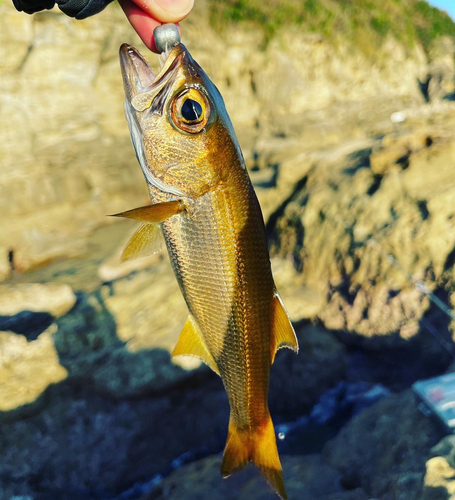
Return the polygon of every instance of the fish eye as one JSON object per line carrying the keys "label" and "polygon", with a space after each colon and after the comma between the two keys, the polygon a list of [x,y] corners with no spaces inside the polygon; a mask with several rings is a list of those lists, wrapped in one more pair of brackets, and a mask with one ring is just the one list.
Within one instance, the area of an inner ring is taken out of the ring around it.
{"label": "fish eye", "polygon": [[185,132],[193,133],[197,133],[203,130],[207,123],[210,115],[210,104],[205,94],[195,88],[191,88],[183,91],[174,98],[171,105],[171,118],[174,125],[179,129]]}
{"label": "fish eye", "polygon": [[183,118],[189,122],[192,121],[198,121],[201,116],[203,112],[202,107],[198,102],[192,99],[188,98],[184,102],[181,108],[181,114]]}

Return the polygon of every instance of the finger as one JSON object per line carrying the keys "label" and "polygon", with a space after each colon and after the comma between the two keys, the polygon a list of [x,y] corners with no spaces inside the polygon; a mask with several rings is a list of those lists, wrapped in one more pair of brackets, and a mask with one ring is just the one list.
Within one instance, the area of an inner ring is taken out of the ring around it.
{"label": "finger", "polygon": [[[156,27],[162,24],[161,22],[152,17],[138,6],[131,0],[118,0],[129,21],[147,47],[154,52],[158,53],[153,36],[153,32]],[[180,27],[177,25],[180,32]]]}
{"label": "finger", "polygon": [[142,10],[148,13],[152,17],[164,23],[168,22],[172,22],[174,23],[180,21],[186,17],[193,7],[194,0],[133,0]]}

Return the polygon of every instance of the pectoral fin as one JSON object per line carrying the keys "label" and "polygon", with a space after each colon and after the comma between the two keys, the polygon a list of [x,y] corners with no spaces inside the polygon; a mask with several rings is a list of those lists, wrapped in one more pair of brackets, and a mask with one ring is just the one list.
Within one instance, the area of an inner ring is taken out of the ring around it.
{"label": "pectoral fin", "polygon": [[185,206],[182,200],[175,200],[177,201],[164,202],[138,208],[111,215],[117,217],[123,217],[137,220],[150,223],[160,223],[172,216],[180,213],[185,210]]}
{"label": "pectoral fin", "polygon": [[209,351],[195,321],[191,315],[188,318],[180,335],[177,343],[172,353],[172,356],[185,355],[189,355],[198,357],[216,373],[219,375],[219,370],[213,357]]}
{"label": "pectoral fin", "polygon": [[163,241],[161,229],[159,224],[145,223],[139,227],[130,239],[122,253],[121,260],[123,262],[150,255],[157,253],[161,250]]}
{"label": "pectoral fin", "polygon": [[278,293],[274,296],[273,305],[273,323],[271,341],[271,350],[272,364],[277,350],[281,348],[286,347],[298,352],[298,344],[295,332],[288,315],[281,300],[281,298]]}

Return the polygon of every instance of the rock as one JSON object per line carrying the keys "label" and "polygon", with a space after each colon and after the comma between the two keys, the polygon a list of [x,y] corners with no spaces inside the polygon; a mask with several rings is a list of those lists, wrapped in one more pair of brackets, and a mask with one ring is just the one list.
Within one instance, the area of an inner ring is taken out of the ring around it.
{"label": "rock", "polygon": [[[111,288],[104,298],[107,310],[114,316],[117,327],[117,335],[122,341],[127,343],[129,350],[136,351],[152,347],[166,348],[170,352],[175,345],[188,315],[188,311],[177,282],[170,265],[168,257],[163,253],[163,261],[145,272],[137,273],[133,276],[114,282]],[[173,315],[169,315],[169,311],[173,311]]]}
{"label": "rock", "polygon": [[296,327],[297,336],[299,343],[299,351],[297,355],[288,349],[278,351],[270,376],[269,404],[272,415],[280,415],[288,421],[293,419],[309,411],[323,393],[344,378],[347,365],[347,356],[344,347],[333,335],[313,325]]}
{"label": "rock", "polygon": [[180,392],[176,391],[152,398],[136,398],[121,401],[97,394],[89,384],[65,381],[49,387],[43,396],[44,402],[39,412],[32,413],[25,419],[14,420],[9,413],[2,413],[2,430],[0,437],[2,456],[0,463],[0,490],[7,500],[13,495],[28,495],[39,499],[45,491],[48,498],[67,498],[64,492],[68,492],[68,498],[79,500],[101,496],[107,498],[115,497],[138,482],[169,470],[169,464],[177,457],[191,450],[196,452],[215,453],[222,449],[228,422],[227,402],[220,381],[216,379],[202,387],[193,386],[192,390]]}
{"label": "rock", "polygon": [[392,168],[396,168],[405,169],[409,167],[410,159],[411,155],[432,145],[435,140],[429,133],[407,133],[399,135],[395,134],[386,135],[381,141],[381,145],[374,148],[370,157],[370,163],[371,171],[377,175],[384,175]]}
{"label": "rock", "polygon": [[302,274],[298,273],[291,261],[282,259],[276,257],[272,259],[272,269],[275,283],[292,322],[298,322],[302,320],[315,318],[319,312],[323,309],[326,304],[325,297],[316,289],[308,287],[304,282]]}
{"label": "rock", "polygon": [[128,261],[121,262],[121,256],[126,244],[130,240],[128,239],[120,246],[116,252],[102,262],[98,270],[98,275],[102,282],[110,282],[118,279],[123,278],[136,271],[140,271],[159,263],[162,256],[158,253]]}
{"label": "rock", "polygon": [[[295,191],[269,219],[267,227],[272,246],[272,254],[290,260],[302,275],[301,284],[318,292],[326,304],[317,313],[327,329],[349,332],[351,340],[372,339],[361,344],[377,348],[397,346],[421,335],[424,315],[430,315],[441,333],[447,337],[449,317],[429,301],[431,292],[447,305],[446,290],[453,290],[453,278],[450,272],[455,239],[447,229],[451,224],[455,194],[455,182],[449,171],[455,157],[455,146],[453,140],[426,141],[427,132],[423,131],[406,138],[404,144],[416,144],[417,149],[408,158],[409,168],[392,169],[380,177],[374,173],[366,160],[368,152],[359,151],[318,163],[296,187]],[[387,139],[382,142],[382,148],[391,140],[392,156],[396,162],[396,139]],[[440,358],[439,346],[433,341],[434,349],[428,353]],[[438,280],[445,285],[437,288]]]}
{"label": "rock", "polygon": [[352,419],[340,432],[335,439],[326,445],[323,455],[331,465],[341,472],[343,486],[351,488],[362,487],[369,495],[379,498],[388,498],[388,495],[398,499],[419,498],[424,485],[425,463],[430,454],[431,449],[441,437],[441,432],[436,423],[421,414],[417,407],[418,403],[410,390],[384,398]]}
{"label": "rock", "polygon": [[[135,159],[123,113],[123,91],[118,62],[118,48],[122,42],[132,43],[146,54],[144,46],[124,19],[120,9],[112,8],[81,23],[69,18],[56,9],[29,17],[16,11],[10,2],[0,5],[0,43],[7,48],[0,64],[2,71],[1,114],[9,117],[8,126],[0,130],[0,205],[5,218],[0,235],[0,249],[13,250],[16,269],[25,271],[62,257],[77,257],[89,251],[87,239],[95,227],[106,222],[104,215],[135,206],[138,199],[146,196],[145,184]],[[314,166],[312,159],[302,153],[302,144],[309,150],[316,144],[337,145],[342,138],[365,137],[365,122],[382,123],[379,115],[390,117],[387,103],[398,102],[392,106],[422,102],[416,82],[418,76],[429,72],[445,92],[454,66],[449,64],[454,48],[446,41],[440,43],[428,57],[419,43],[410,49],[390,35],[372,56],[341,36],[334,42],[319,33],[310,33],[296,25],[278,27],[266,45],[261,27],[251,29],[248,23],[233,24],[223,33],[213,27],[211,6],[201,1],[195,5],[195,14],[185,21],[185,40],[194,55],[219,87],[238,133],[248,164],[253,164],[256,153],[260,152],[260,164],[280,165],[281,174],[276,182],[286,190]],[[271,192],[263,192],[266,216],[272,213],[283,197],[269,196]],[[4,279],[8,264],[7,254],[0,251],[0,277]],[[205,37],[200,36],[200,23],[205,25]],[[374,113],[369,113],[367,103],[373,102]]]}
{"label": "rock", "polygon": [[[8,404],[0,415],[2,426],[0,445],[4,459],[0,465],[0,489],[16,494],[33,495],[44,487],[51,495],[64,489],[88,492],[88,496],[100,491],[111,497],[154,474],[166,472],[174,459],[189,452],[207,454],[221,451],[225,441],[228,421],[228,401],[220,380],[207,368],[186,370],[174,364],[170,358],[171,342],[163,332],[155,338],[150,333],[151,326],[172,328],[173,321],[169,321],[169,306],[146,309],[143,317],[139,315],[144,302],[151,303],[150,290],[161,282],[161,293],[172,299],[176,285],[168,264],[163,262],[148,270],[135,273],[93,293],[78,293],[76,305],[66,314],[55,320],[59,330],[40,334],[38,339],[27,343],[26,338],[10,333],[6,334],[8,378],[4,399]],[[311,325],[299,325],[297,331],[301,347],[300,355],[284,350],[278,353],[271,375],[270,404],[274,418],[278,421],[309,410],[325,390],[338,382],[345,374],[346,354],[342,345],[330,334]],[[127,337],[128,330],[120,330],[130,320],[122,322],[120,312],[135,317],[138,337]],[[175,304],[172,309],[174,315],[187,313],[185,306]],[[17,483],[22,487],[11,490],[9,485]],[[21,377],[24,369],[30,378]],[[147,321],[155,314],[154,324]],[[132,302],[128,310],[128,296]],[[109,300],[118,297],[118,303]],[[26,416],[26,421],[16,419]]]}
{"label": "rock", "polygon": [[24,336],[8,332],[0,332],[0,412],[14,412],[19,416],[21,412],[21,407],[33,404],[49,385],[58,383],[66,378],[67,372],[60,364],[53,340],[57,328],[55,324],[41,334],[38,339],[28,342]]}
{"label": "rock", "polygon": [[448,463],[450,467],[455,467],[455,435],[450,435],[443,438],[438,444],[433,447],[431,451],[434,456],[439,456],[444,458]]}
{"label": "rock", "polygon": [[74,305],[76,301],[76,297],[71,288],[67,285],[53,284],[49,283],[45,284],[33,283],[35,284],[28,284],[0,285],[0,316],[13,316],[23,311],[46,312],[55,317],[59,317],[67,313]]}
{"label": "rock", "polygon": [[454,467],[455,463],[455,451],[454,447],[455,443],[455,436],[451,435],[443,438],[437,445],[432,448],[431,455],[435,455],[426,462],[426,472],[424,480],[425,487],[423,491],[422,500],[442,499],[445,500],[448,498],[452,499],[455,494],[455,480],[454,482],[455,471]]}
{"label": "rock", "polygon": [[338,385],[324,392],[313,408],[309,417],[311,422],[319,425],[323,425],[332,422],[337,424],[343,420],[343,414],[355,416],[360,413],[363,409],[367,408],[386,396],[390,395],[390,391],[380,384],[372,386],[364,382],[351,384],[341,381]]}
{"label": "rock", "polygon": [[[223,480],[219,471],[221,463],[221,457],[209,457],[200,461],[189,464],[174,472],[161,483],[140,499],[143,500],[171,500],[184,498],[190,500],[220,500],[225,499],[272,500],[277,497],[260,475],[259,471],[252,466]],[[360,490],[348,492],[344,491],[340,483],[340,476],[335,470],[323,462],[318,454],[306,456],[282,456],[282,462],[287,493],[290,499],[309,500],[334,500],[355,499],[362,500],[368,497]]]}
{"label": "rock", "polygon": [[450,466],[445,458],[441,457],[434,457],[429,460],[426,465],[426,474],[424,479],[424,483],[426,487],[422,498],[426,499],[429,498],[434,498],[434,492],[429,491],[429,488],[434,489],[442,489],[446,491],[441,492],[440,498],[443,499],[452,498],[455,493],[455,482],[453,479],[455,475],[455,470]]}
{"label": "rock", "polygon": [[[77,380],[84,379],[95,389],[116,398],[130,397],[150,393],[160,393],[186,382],[200,372],[195,370],[200,364],[188,363],[188,370],[174,364],[170,357],[170,350],[174,343],[166,337],[167,333],[176,340],[184,321],[180,325],[177,314],[173,316],[173,321],[169,321],[167,302],[162,303],[159,316],[156,308],[149,308],[153,296],[148,287],[160,282],[161,290],[165,294],[165,282],[159,279],[162,269],[139,275],[135,275],[124,284],[117,281],[115,285],[119,290],[123,287],[124,295],[120,292],[115,302],[115,296],[102,298],[99,292],[86,295],[80,294],[76,305],[70,313],[57,321],[59,329],[54,339],[61,363],[68,371],[68,378]],[[204,366],[203,374],[210,370]],[[184,304],[180,313],[185,314]]]}

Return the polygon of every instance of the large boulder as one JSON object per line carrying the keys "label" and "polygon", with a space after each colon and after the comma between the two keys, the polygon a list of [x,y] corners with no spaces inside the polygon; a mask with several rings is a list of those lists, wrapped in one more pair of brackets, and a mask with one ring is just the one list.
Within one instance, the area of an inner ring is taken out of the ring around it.
{"label": "large boulder", "polygon": [[418,408],[418,400],[410,390],[384,398],[352,419],[340,432],[335,439],[327,444],[322,454],[331,465],[341,472],[343,485],[348,488],[362,488],[370,495],[377,498],[407,500],[420,498],[424,486],[425,468],[426,461],[432,455],[431,450],[441,438],[442,432],[437,423],[422,414]]}

